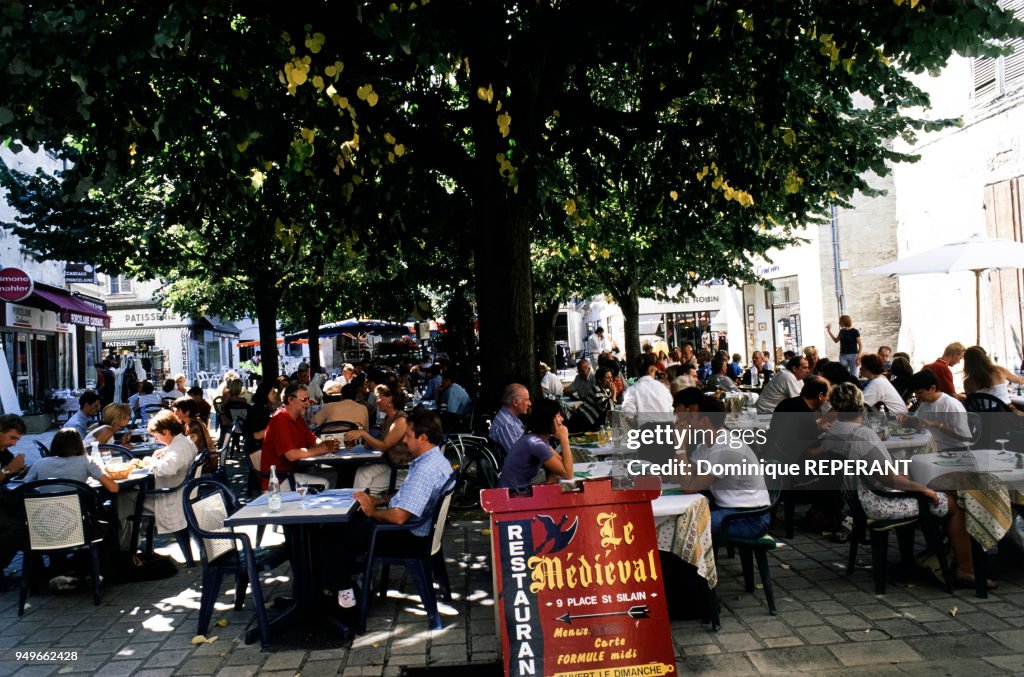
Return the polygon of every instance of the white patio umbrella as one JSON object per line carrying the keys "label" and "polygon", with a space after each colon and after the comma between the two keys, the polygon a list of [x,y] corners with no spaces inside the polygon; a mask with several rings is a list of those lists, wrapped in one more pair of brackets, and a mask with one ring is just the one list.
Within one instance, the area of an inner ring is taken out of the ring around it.
{"label": "white patio umbrella", "polygon": [[976,295],[976,344],[980,344],[981,307],[980,300],[981,273],[991,270],[1011,270],[1024,268],[1024,243],[979,235],[974,235],[966,239],[950,243],[877,267],[866,270],[860,274],[895,276],[923,274],[937,274],[969,271],[975,273]]}

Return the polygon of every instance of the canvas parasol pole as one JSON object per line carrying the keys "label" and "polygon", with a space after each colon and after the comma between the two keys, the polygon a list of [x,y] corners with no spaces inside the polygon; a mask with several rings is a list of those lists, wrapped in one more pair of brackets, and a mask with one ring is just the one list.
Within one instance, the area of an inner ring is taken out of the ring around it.
{"label": "canvas parasol pole", "polygon": [[975,345],[980,346],[980,325],[981,321],[980,318],[981,314],[980,291],[980,283],[983,270],[977,269],[972,272],[974,272],[976,280],[976,340]]}

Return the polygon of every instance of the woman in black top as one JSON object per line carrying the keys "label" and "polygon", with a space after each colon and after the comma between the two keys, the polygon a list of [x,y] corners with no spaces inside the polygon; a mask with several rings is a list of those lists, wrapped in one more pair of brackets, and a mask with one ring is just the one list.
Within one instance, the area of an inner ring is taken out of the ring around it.
{"label": "woman in black top", "polygon": [[840,328],[837,335],[833,335],[831,322],[825,326],[830,338],[835,342],[840,344],[840,351],[839,360],[848,370],[855,379],[858,375],[858,367],[862,349],[862,343],[860,331],[853,327],[852,318],[848,315],[842,315],[839,319]]}

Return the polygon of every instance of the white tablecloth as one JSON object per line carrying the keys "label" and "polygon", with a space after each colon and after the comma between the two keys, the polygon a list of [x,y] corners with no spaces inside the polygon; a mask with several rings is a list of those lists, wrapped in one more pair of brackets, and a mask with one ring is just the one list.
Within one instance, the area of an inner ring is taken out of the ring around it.
{"label": "white tablecloth", "polygon": [[992,473],[1004,483],[1018,489],[1024,488],[1024,469],[1016,468],[1017,458],[1013,452],[1003,452],[999,450],[979,449],[954,455],[946,456],[938,454],[921,454],[911,457],[910,476],[914,481],[927,486],[937,478],[950,473]]}

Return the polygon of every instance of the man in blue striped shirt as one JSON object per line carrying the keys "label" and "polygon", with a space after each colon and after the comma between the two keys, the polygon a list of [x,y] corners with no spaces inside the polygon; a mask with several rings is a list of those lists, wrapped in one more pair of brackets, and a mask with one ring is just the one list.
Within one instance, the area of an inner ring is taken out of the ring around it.
{"label": "man in blue striped shirt", "polygon": [[361,510],[370,519],[354,519],[343,527],[329,557],[340,564],[337,571],[338,603],[342,608],[355,607],[356,599],[350,582],[356,556],[365,553],[368,544],[372,521],[401,525],[424,517],[428,518],[411,530],[383,533],[378,536],[378,551],[390,553],[430,552],[429,538],[432,526],[430,518],[442,497],[442,492],[453,471],[439,448],[443,433],[439,417],[435,412],[423,411],[409,415],[404,441],[413,458],[405,481],[390,500],[360,492],[353,494]]}
{"label": "man in blue striped shirt", "polygon": [[519,418],[530,411],[531,403],[529,391],[521,384],[513,383],[506,387],[501,398],[502,407],[492,421],[488,437],[499,444],[506,454],[525,432],[525,427]]}

